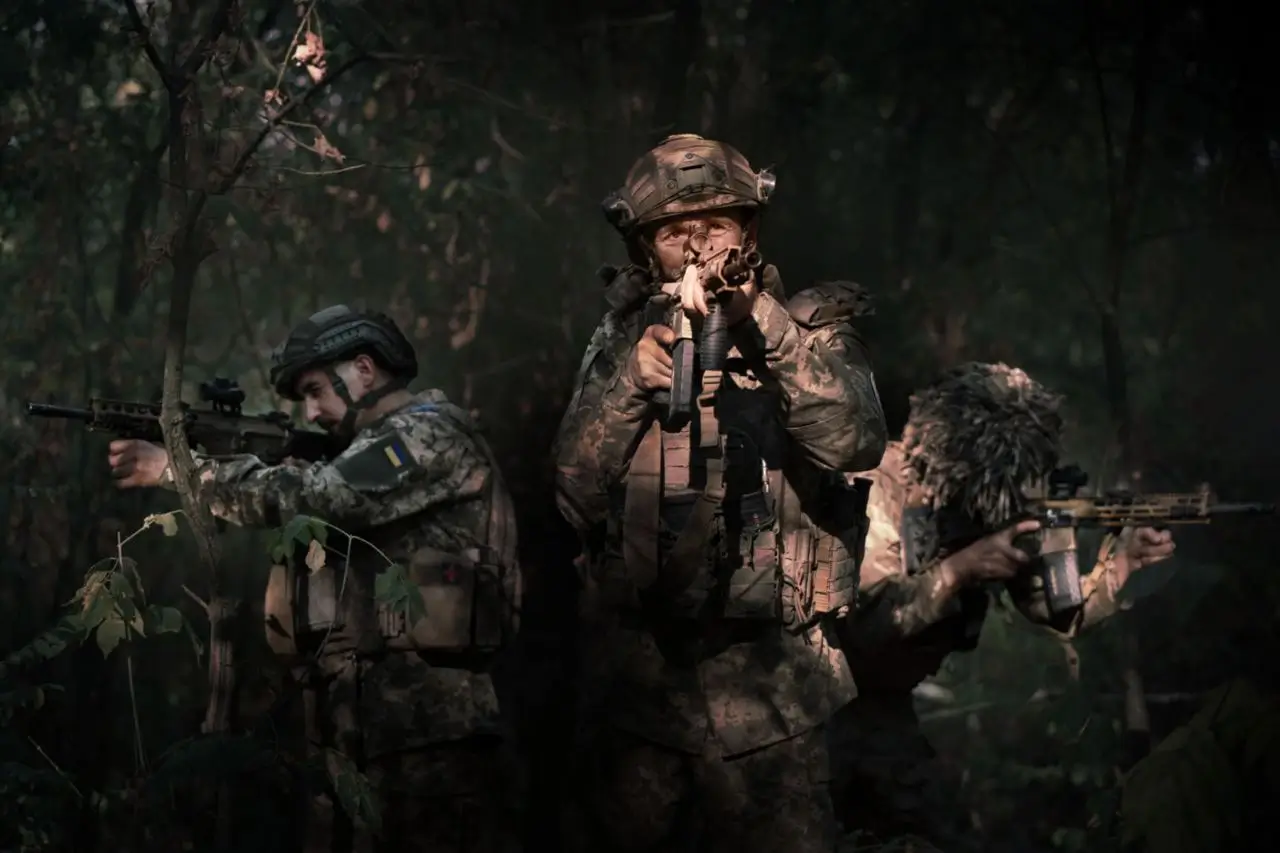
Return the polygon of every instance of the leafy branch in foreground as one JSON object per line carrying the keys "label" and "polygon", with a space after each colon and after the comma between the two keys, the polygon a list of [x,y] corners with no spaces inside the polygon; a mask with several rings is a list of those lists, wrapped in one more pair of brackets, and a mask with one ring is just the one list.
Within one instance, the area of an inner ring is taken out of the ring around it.
{"label": "leafy branch in foreground", "polygon": [[[267,547],[272,560],[280,565],[293,562],[298,547],[306,547],[303,562],[309,572],[317,572],[326,567],[329,553],[339,556],[342,575],[339,596],[345,587],[353,549],[357,545],[367,548],[380,557],[385,567],[375,576],[374,595],[375,602],[386,606],[404,617],[408,626],[427,616],[425,603],[420,590],[411,580],[405,568],[368,540],[350,533],[335,525],[313,516],[296,515],[277,531]],[[330,532],[338,536],[338,545],[331,544]]]}
{"label": "leafy branch in foreground", "polygon": [[198,640],[179,610],[174,607],[148,603],[136,562],[124,554],[124,547],[137,536],[153,527],[159,527],[168,538],[178,533],[177,512],[148,515],[141,527],[117,543],[117,554],[92,565],[78,591],[64,604],[64,611],[54,624],[0,662],[0,679],[6,678],[15,670],[57,657],[72,644],[94,637],[104,657],[108,657],[122,642],[136,638],[187,631],[198,654],[202,651]]}

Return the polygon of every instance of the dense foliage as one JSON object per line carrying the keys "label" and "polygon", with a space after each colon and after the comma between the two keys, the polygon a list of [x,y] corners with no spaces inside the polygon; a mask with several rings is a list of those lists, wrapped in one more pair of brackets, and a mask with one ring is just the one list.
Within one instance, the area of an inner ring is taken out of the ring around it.
{"label": "dense foliage", "polygon": [[[540,686],[515,698],[536,775],[553,762],[565,712],[573,544],[550,503],[546,452],[584,344],[603,307],[595,267],[622,255],[597,206],[637,155],[667,132],[693,130],[729,140],[780,176],[761,246],[793,291],[822,278],[857,278],[878,297],[867,327],[887,408],[900,421],[909,389],[963,359],[1009,360],[1069,397],[1072,454],[1101,482],[1184,489],[1203,479],[1227,496],[1271,498],[1277,473],[1274,316],[1280,138],[1266,28],[1233,3],[896,0],[882,3],[722,0],[417,4],[370,1],[13,0],[0,13],[0,276],[8,285],[0,408],[0,516],[9,519],[0,554],[1,849],[172,850],[230,837],[209,831],[213,789],[191,779],[240,779],[230,823],[238,844],[271,847],[289,833],[270,818],[289,782],[310,774],[261,725],[274,683],[260,631],[242,631],[240,709],[228,730],[199,735],[208,695],[210,553],[178,527],[173,495],[116,494],[109,486],[102,438],[24,417],[24,401],[156,396],[186,270],[184,398],[215,374],[239,379],[254,409],[285,408],[264,382],[267,353],[293,322],[336,300],[388,310],[414,337],[427,383],[481,415],[520,502],[531,593],[520,679]],[[942,752],[967,769],[974,814],[993,842],[1015,849],[1102,849],[1122,838],[1153,851],[1239,849],[1279,771],[1273,675],[1280,599],[1273,558],[1280,536],[1267,523],[1180,533],[1178,558],[1136,580],[1133,610],[1068,650],[1002,613],[991,619],[978,652],[951,660],[921,708]],[[311,540],[293,529],[268,542],[235,530],[220,537],[217,596],[255,601],[274,545]],[[554,783],[530,800],[532,834],[550,831]],[[1127,749],[1148,728],[1161,745],[1126,777]],[[347,775],[347,805],[368,812],[356,773]]]}

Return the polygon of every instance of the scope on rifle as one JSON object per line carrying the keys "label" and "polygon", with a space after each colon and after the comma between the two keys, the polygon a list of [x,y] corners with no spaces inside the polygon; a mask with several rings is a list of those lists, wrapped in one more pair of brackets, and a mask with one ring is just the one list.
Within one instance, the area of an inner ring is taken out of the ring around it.
{"label": "scope on rifle", "polygon": [[1056,469],[1050,473],[1048,481],[1049,498],[1056,500],[1074,497],[1079,490],[1088,484],[1089,478],[1087,473],[1078,465],[1073,464]]}
{"label": "scope on rifle", "polygon": [[235,380],[222,377],[216,377],[210,381],[201,382],[199,386],[199,394],[202,401],[210,403],[214,411],[224,414],[240,415],[241,407],[246,398],[245,393]]}

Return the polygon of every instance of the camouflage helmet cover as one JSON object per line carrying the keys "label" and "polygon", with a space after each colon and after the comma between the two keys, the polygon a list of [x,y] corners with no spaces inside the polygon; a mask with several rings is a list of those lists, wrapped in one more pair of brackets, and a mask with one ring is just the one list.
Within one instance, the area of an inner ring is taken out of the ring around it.
{"label": "camouflage helmet cover", "polygon": [[603,207],[607,219],[625,237],[631,237],[641,228],[669,218],[697,212],[734,208],[759,209],[768,203],[776,181],[770,169],[754,171],[745,157],[733,147],[695,134],[677,134],[668,137],[636,161],[628,172],[624,186],[606,198]]}
{"label": "camouflage helmet cover", "polygon": [[296,386],[299,376],[308,370],[327,366],[363,353],[369,353],[376,363],[398,380],[409,382],[418,375],[418,364],[414,348],[392,319],[382,314],[357,312],[345,305],[335,305],[317,312],[293,329],[285,341],[273,350],[269,378],[277,393],[290,400],[300,400]]}

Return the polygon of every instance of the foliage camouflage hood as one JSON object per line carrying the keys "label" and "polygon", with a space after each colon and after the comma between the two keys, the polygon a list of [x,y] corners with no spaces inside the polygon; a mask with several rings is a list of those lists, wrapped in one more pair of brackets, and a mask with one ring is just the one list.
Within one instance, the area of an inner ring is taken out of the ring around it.
{"label": "foliage camouflage hood", "polygon": [[948,371],[939,381],[913,395],[904,446],[908,468],[926,492],[935,510],[945,507],[962,512],[985,525],[995,527],[1009,520],[1020,506],[1023,486],[1043,481],[1058,463],[1063,420],[1058,412],[1062,398],[1035,382],[1024,371],[1001,364],[969,363]]}

